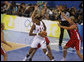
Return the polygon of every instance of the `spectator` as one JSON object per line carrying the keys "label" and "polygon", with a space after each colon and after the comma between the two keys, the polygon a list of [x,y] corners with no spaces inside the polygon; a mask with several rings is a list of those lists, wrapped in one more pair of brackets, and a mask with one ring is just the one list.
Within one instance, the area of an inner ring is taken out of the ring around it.
{"label": "spectator", "polygon": [[5,13],[5,11],[6,5],[3,3],[1,3],[1,13]]}
{"label": "spectator", "polygon": [[26,7],[25,3],[21,3],[21,16],[24,16],[24,14]]}
{"label": "spectator", "polygon": [[79,6],[81,8],[83,8],[83,1],[82,1]]}
{"label": "spectator", "polygon": [[17,2],[13,1],[12,0],[10,8],[12,16],[13,14],[14,16],[17,12],[17,8],[16,3]]}
{"label": "spectator", "polygon": [[20,16],[21,14],[21,6],[19,5],[17,5],[17,15]]}
{"label": "spectator", "polygon": [[5,8],[4,9],[5,13],[10,13],[11,10],[10,9],[11,4],[7,1],[4,2]]}
{"label": "spectator", "polygon": [[[29,4],[27,5],[25,3],[23,3],[19,5],[16,5],[16,2],[14,1],[11,2],[10,4],[9,1],[4,1],[4,3],[3,2],[1,3],[1,13],[12,14],[12,15],[16,15],[16,14],[20,16],[26,16],[26,17],[30,17],[33,11],[34,11],[34,7],[35,5],[34,4]],[[79,21],[81,24],[82,20],[79,20],[79,19],[82,19],[82,16],[83,16],[83,9],[82,8],[83,8],[83,2],[82,1],[79,7],[80,7],[80,10],[78,10],[74,7],[68,9],[68,8],[66,8],[66,6],[63,6],[63,8],[65,8],[65,10],[64,9],[62,9],[64,13],[68,14],[75,17],[76,18],[76,21]],[[45,16],[44,19],[47,19],[47,20],[60,20],[60,17],[61,17],[61,20],[64,20],[64,18],[62,16],[60,16],[60,13],[59,13],[58,9],[55,8],[50,8],[46,6],[46,10],[45,10],[46,12],[45,12]],[[43,9],[45,1],[37,1],[37,4],[39,7],[38,7],[38,11],[36,12],[36,14],[39,13],[40,15],[42,9]],[[61,6],[58,6],[61,7]],[[69,14],[70,13],[70,14]],[[82,16],[81,15],[82,15]],[[60,17],[59,17],[60,16]],[[62,22],[61,23],[62,23]]]}
{"label": "spectator", "polygon": [[24,14],[26,14],[29,18],[31,15],[34,10],[34,5],[29,4],[26,8]]}

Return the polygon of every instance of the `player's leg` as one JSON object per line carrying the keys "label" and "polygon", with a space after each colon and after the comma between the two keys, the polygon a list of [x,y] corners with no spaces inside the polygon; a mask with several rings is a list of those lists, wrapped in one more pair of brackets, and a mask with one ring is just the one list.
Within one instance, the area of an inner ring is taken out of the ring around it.
{"label": "player's leg", "polygon": [[[36,51],[37,51],[37,47],[39,43],[39,39],[38,38],[34,38],[33,42],[32,42],[31,47],[27,55],[23,61],[29,61],[29,60],[31,61],[32,59],[31,57],[33,57],[33,55],[35,54]],[[30,57],[30,56],[32,56]],[[30,57],[30,58],[29,57]]]}
{"label": "player's leg", "polygon": [[35,48],[32,52],[28,60],[31,61],[32,61],[32,59],[38,48]]}
{"label": "player's leg", "polygon": [[63,50],[63,59],[60,61],[66,61],[67,49],[70,47],[65,46]]}
{"label": "player's leg", "polygon": [[1,53],[4,57],[4,61],[7,61],[7,54],[3,48],[2,47],[1,45]]}
{"label": "player's leg", "polygon": [[7,54],[5,53],[3,54],[4,58],[4,61],[7,61]]}
{"label": "player's leg", "polygon": [[52,55],[52,52],[50,46],[51,45],[47,45],[48,52]]}
{"label": "player's leg", "polygon": [[28,57],[31,55],[32,51],[34,51],[34,48],[30,48],[30,49],[27,55],[25,56]]}
{"label": "player's leg", "polygon": [[82,60],[83,60],[83,56],[80,51],[81,49],[81,40],[76,40],[75,46],[77,54],[81,59]]}
{"label": "player's leg", "polygon": [[52,51],[49,44],[47,46],[48,51],[48,55],[52,56],[51,57],[51,59],[54,59],[54,57],[52,53]]}
{"label": "player's leg", "polygon": [[82,60],[83,60],[83,56],[80,51],[81,50],[76,50],[77,54],[81,59]]}
{"label": "player's leg", "polygon": [[44,54],[46,54],[52,62],[53,61],[55,60],[51,57],[50,53],[48,53],[47,49],[43,49]]}
{"label": "player's leg", "polygon": [[29,61],[29,58],[33,52],[37,47],[38,42],[36,41],[38,40],[34,41],[33,41],[31,45],[31,47],[25,58],[24,57],[23,61]]}
{"label": "player's leg", "polygon": [[67,50],[68,48],[72,47],[73,49],[74,45],[74,42],[75,44],[74,40],[70,39],[66,44],[63,49],[63,57],[62,61],[65,61],[66,60]]}
{"label": "player's leg", "polygon": [[66,60],[67,50],[69,47],[65,46],[63,50],[63,60],[65,61]]}
{"label": "player's leg", "polygon": [[36,39],[34,39],[31,45],[31,47],[27,55],[27,56],[31,56],[29,55],[33,52],[32,51],[36,50],[37,47],[39,43],[39,41],[37,37]]}
{"label": "player's leg", "polygon": [[30,48],[30,49],[26,56],[23,60],[24,61],[29,61],[29,59],[28,59],[33,51],[34,51],[34,48]]}
{"label": "player's leg", "polygon": [[52,56],[47,50],[46,42],[41,44],[41,48],[43,49],[44,54],[46,54],[49,58],[51,61],[55,61],[54,60]]}
{"label": "player's leg", "polygon": [[45,38],[46,43],[47,47],[47,48],[50,54],[52,55],[52,52],[49,44],[50,42],[48,38],[46,37]]}

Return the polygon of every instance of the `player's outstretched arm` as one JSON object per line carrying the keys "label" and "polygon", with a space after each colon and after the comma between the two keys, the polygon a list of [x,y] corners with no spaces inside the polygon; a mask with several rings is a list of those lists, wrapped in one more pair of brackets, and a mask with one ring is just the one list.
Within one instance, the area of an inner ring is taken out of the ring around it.
{"label": "player's outstretched arm", "polygon": [[76,24],[73,25],[69,27],[60,25],[60,24],[57,25],[60,27],[68,30],[75,29],[77,28]]}
{"label": "player's outstretched arm", "polygon": [[61,14],[66,20],[67,21],[71,24],[75,24],[74,23],[71,19],[72,18],[68,18],[62,11]]}
{"label": "player's outstretched arm", "polygon": [[44,5],[44,8],[42,10],[42,15],[43,17],[45,13],[47,8],[46,9],[47,1]]}
{"label": "player's outstretched arm", "polygon": [[36,17],[35,16],[35,14],[38,8],[38,5],[36,5],[31,17],[32,18]]}
{"label": "player's outstretched arm", "polygon": [[66,20],[67,21],[71,24],[75,24],[74,23],[71,19],[72,18],[68,18],[62,11],[58,6],[59,13],[61,13],[61,14]]}
{"label": "player's outstretched arm", "polygon": [[5,41],[0,41],[3,43],[9,46],[10,47],[12,47],[10,44]]}

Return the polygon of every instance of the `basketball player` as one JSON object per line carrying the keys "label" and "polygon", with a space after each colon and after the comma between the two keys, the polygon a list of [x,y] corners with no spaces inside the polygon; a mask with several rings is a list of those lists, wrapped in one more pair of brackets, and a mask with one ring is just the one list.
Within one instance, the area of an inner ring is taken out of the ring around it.
{"label": "basketball player", "polygon": [[76,23],[78,21],[75,21],[75,18],[73,16],[69,18],[67,18],[63,12],[59,9],[59,10],[62,15],[70,24],[70,26],[69,27],[63,26],[62,27],[59,23],[58,25],[62,28],[69,30],[70,30],[71,37],[69,41],[67,43],[64,48],[64,52],[63,50],[64,54],[63,62],[64,61],[66,60],[67,50],[67,49],[71,47],[74,48],[75,46],[76,51],[78,56],[83,60],[83,57],[80,51],[81,49],[80,50],[81,46],[80,43],[81,45],[81,39],[80,35],[78,31],[78,27]]}
{"label": "basketball player", "polygon": [[[53,61],[52,53],[51,52],[49,53],[47,52],[47,50],[46,50],[46,42],[45,42],[45,38],[48,41],[49,41],[48,38],[46,37],[42,40],[42,37],[41,36],[42,34],[40,33],[41,31],[45,31],[46,30],[45,24],[42,21],[38,20],[40,18],[39,16],[38,17],[36,16],[36,18],[34,19],[33,22],[34,23],[30,31],[30,35],[35,35],[35,38],[34,39],[35,39],[35,41],[33,41],[32,45],[31,45],[31,47],[34,47],[29,50],[29,53],[27,54],[27,57],[29,57],[31,53],[31,59],[30,60],[31,60],[34,54],[34,55],[38,48],[41,47],[43,49],[44,53],[46,53],[48,57],[50,58],[50,60],[52,60]],[[38,32],[39,35],[37,35],[32,32],[35,31]],[[48,45],[49,48],[47,49],[51,50],[49,45]],[[34,12],[37,12],[35,10],[32,15],[34,15]],[[38,41],[38,36],[40,36]],[[39,8],[37,6],[35,8]],[[47,44],[49,44],[49,42],[47,42]],[[36,44],[36,47],[35,44]],[[37,19],[35,20],[35,19]],[[44,42],[42,43],[42,42]],[[27,58],[25,60],[27,59]],[[34,17],[33,17],[34,18]],[[43,25],[43,26],[42,26]],[[37,38],[36,38],[37,37]],[[41,37],[41,38],[40,37]],[[37,40],[36,40],[37,39]],[[40,40],[41,39],[41,40]],[[41,43],[40,42],[41,42]]]}
{"label": "basketball player", "polygon": [[[11,45],[6,42],[5,42],[4,38],[4,34],[3,29],[4,31],[4,26],[5,25],[1,24],[1,43],[3,43],[9,46],[9,47],[13,47]],[[5,56],[4,57],[4,61],[7,61],[7,54],[3,47],[2,46],[1,44],[1,55]]]}

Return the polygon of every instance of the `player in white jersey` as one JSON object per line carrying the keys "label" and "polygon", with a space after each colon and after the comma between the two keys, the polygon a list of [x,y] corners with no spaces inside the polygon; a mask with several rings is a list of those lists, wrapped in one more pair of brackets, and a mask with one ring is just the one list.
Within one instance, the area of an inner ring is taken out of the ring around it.
{"label": "player in white jersey", "polygon": [[[38,19],[39,18],[41,17],[34,17],[36,18],[33,17],[34,20],[31,21],[33,21],[33,25],[30,31],[29,35],[34,36],[35,36],[33,40],[33,43],[31,44],[31,48],[28,53],[24,60],[25,61],[29,60],[30,59],[26,59],[31,55],[33,58],[32,54],[33,56],[34,54],[37,50],[38,48],[38,44],[40,44],[42,49],[43,49],[44,53],[49,57],[49,59],[53,61],[53,57],[52,56],[50,52],[50,55],[47,51],[47,48],[45,40],[45,37],[41,37],[43,34],[41,32],[46,30],[46,28],[43,22]],[[34,10],[33,14],[35,12]],[[36,35],[36,33],[37,33],[37,34]],[[31,57],[31,59],[32,59],[32,58]]]}

